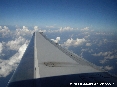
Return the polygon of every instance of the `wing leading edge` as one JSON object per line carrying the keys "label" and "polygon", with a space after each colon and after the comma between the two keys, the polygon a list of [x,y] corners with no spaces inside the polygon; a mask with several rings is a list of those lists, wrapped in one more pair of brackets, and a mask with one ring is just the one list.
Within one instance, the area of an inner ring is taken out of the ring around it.
{"label": "wing leading edge", "polygon": [[[83,85],[84,82],[85,83],[91,83],[97,86],[100,86],[102,82],[103,83],[110,83],[112,87],[113,87],[117,86],[117,78],[111,75],[107,72],[106,72],[95,65],[81,58],[75,54],[63,48],[59,45],[50,40],[45,36],[44,37],[43,33],[35,32],[33,35],[31,40],[22,58],[19,65],[15,71],[13,75],[8,84],[8,87],[68,87],[72,85]],[[106,86],[106,84],[103,84],[103,86]],[[82,83],[82,84],[78,84],[78,83]]]}

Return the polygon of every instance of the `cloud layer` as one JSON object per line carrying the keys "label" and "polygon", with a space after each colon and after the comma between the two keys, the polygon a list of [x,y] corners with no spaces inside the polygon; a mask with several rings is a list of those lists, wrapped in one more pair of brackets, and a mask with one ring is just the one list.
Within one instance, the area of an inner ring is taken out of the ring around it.
{"label": "cloud layer", "polygon": [[11,35],[11,33],[8,27],[6,26],[2,26],[4,27],[0,26],[0,37],[5,38],[3,37],[7,37]]}
{"label": "cloud layer", "polygon": [[49,30],[48,32],[52,33],[57,32],[61,32],[59,33],[66,32],[74,31],[79,30],[77,29],[79,28],[75,29],[71,27],[60,27],[59,29],[55,30]]}
{"label": "cloud layer", "polygon": [[8,41],[9,42],[5,45],[8,46],[10,50],[16,50],[17,51],[20,47],[22,45],[25,43],[29,43],[27,42],[29,41],[24,38],[20,36],[21,37],[19,37],[14,40]]}
{"label": "cloud layer", "polygon": [[93,44],[89,43],[86,43],[86,46],[91,46]]}
{"label": "cloud layer", "polygon": [[56,43],[59,43],[60,39],[60,37],[56,37],[56,40],[52,39],[50,39]]}
{"label": "cloud layer", "polygon": [[[109,60],[116,59],[117,57],[117,50],[109,49],[108,49],[106,45],[108,44],[114,47],[117,47],[112,45],[109,43],[114,43],[115,40],[109,39],[105,36],[109,35],[113,35],[112,33],[106,34],[108,33],[100,33],[102,32],[97,33],[93,31],[88,27],[86,27],[82,29],[75,28],[69,27],[60,27],[59,29],[52,26],[46,26],[46,28],[47,30],[42,29],[37,26],[34,26],[33,29],[31,29],[25,26],[20,27],[22,28],[16,27],[16,30],[12,31],[6,26],[0,26],[0,41],[1,39],[0,46],[0,77],[4,77],[10,74],[10,72],[14,71],[17,66],[19,63],[22,57],[23,53],[29,42],[34,31],[45,32],[46,32],[47,36],[51,35],[50,36],[51,38],[55,38],[56,36],[56,39],[50,39],[52,40],[56,43],[59,43],[60,39],[61,41],[61,45],[67,48],[77,47],[78,51],[77,50],[75,51],[79,53],[75,53],[82,56],[80,57],[87,57],[83,55],[90,53],[88,56],[90,56],[93,58],[97,58],[100,64],[102,65],[104,69],[109,70],[114,70],[114,68],[113,66],[109,66],[106,62],[110,63],[109,62]],[[104,51],[104,46],[107,49],[105,50]],[[52,28],[51,30],[47,28]],[[9,54],[12,53],[11,55],[6,55]],[[101,58],[100,61],[98,58]],[[59,30],[54,30],[57,29]],[[57,37],[58,36],[60,37]]]}
{"label": "cloud layer", "polygon": [[111,66],[107,65],[107,66],[100,67],[103,69],[107,71],[109,71],[113,69],[113,66]]}
{"label": "cloud layer", "polygon": [[[12,31],[10,31],[10,29],[6,26],[0,26],[0,39],[4,40],[1,42],[0,43],[0,77],[5,77],[11,73],[11,72],[15,70],[21,59],[30,40],[33,33],[33,32],[38,31],[42,30],[39,28],[37,27],[39,26],[34,26],[34,29],[32,30],[25,26],[21,27],[23,28],[18,28],[17,26],[16,30]],[[13,54],[12,56],[8,58],[5,56],[9,53],[12,52],[14,52],[11,54]],[[7,58],[8,59],[5,59],[3,58]]]}
{"label": "cloud layer", "polygon": [[2,48],[2,43],[0,43],[0,53],[2,52],[3,46]]}
{"label": "cloud layer", "polygon": [[27,44],[23,44],[19,49],[17,53],[11,57],[10,56],[9,60],[4,60],[0,59],[0,77],[5,77],[10,74],[13,70],[15,70],[19,63],[24,53],[27,46]]}
{"label": "cloud layer", "polygon": [[112,59],[116,59],[117,58],[117,54],[115,52],[117,51],[113,52],[108,51],[106,52],[100,52],[96,54],[97,53],[91,54],[94,56],[101,56],[105,58],[102,60],[100,60],[100,64],[101,62],[102,64]]}
{"label": "cloud layer", "polygon": [[65,43],[64,41],[64,44],[61,45],[67,47],[73,46],[76,47],[84,44],[86,41],[84,38],[80,39],[76,38],[78,39],[75,40],[71,38],[72,39],[68,39]]}

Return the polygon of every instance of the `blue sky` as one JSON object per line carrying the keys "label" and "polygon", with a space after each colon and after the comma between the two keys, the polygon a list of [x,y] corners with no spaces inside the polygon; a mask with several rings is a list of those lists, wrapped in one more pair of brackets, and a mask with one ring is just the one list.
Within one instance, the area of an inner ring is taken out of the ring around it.
{"label": "blue sky", "polygon": [[22,25],[29,26],[34,26],[36,25],[41,27],[48,26],[64,27],[67,26],[76,27],[80,28],[88,26],[88,27],[92,27],[95,29],[117,29],[117,0],[0,0],[0,25],[15,25],[24,26]]}
{"label": "blue sky", "polygon": [[[25,51],[24,50],[28,44],[31,37],[34,29],[41,29],[46,31],[45,34],[47,34],[48,38],[51,39],[56,39],[56,37],[60,37],[60,44],[66,45],[69,41],[71,41],[69,49],[76,53],[80,56],[98,65],[98,64],[110,72],[116,74],[117,72],[116,68],[117,64],[117,36],[116,32],[113,32],[113,30],[117,30],[117,0],[0,0],[0,62],[1,60],[0,67],[0,81],[2,81],[3,85],[6,85],[11,76],[7,76],[10,75],[12,71],[13,72],[16,67],[16,63],[17,65],[20,61],[22,53],[23,54],[21,50]],[[101,30],[110,30],[109,32],[101,31],[95,31],[97,30]],[[73,44],[78,41],[77,47]],[[12,65],[8,65],[13,61]],[[12,26],[14,27],[9,27],[8,25]],[[18,28],[14,26],[16,26],[17,24]],[[56,29],[58,30],[53,30]]]}

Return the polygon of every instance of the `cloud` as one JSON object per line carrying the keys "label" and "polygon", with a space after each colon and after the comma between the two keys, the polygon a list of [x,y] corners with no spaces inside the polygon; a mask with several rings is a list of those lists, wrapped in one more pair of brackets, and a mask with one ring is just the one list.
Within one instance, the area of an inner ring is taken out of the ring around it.
{"label": "cloud", "polygon": [[86,42],[86,41],[84,38],[80,39],[76,38],[78,39],[74,40],[71,38],[72,39],[68,39],[65,43],[64,41],[64,45],[63,43],[62,46],[70,47],[71,46],[78,47],[76,46],[84,45],[82,44]]}
{"label": "cloud", "polygon": [[34,30],[30,33],[34,34],[32,33],[37,32],[46,32],[46,30],[40,30],[42,29],[37,26],[34,26]]}
{"label": "cloud", "polygon": [[[49,32],[49,33],[58,33],[59,32],[59,33],[62,33],[62,32],[71,32],[71,31],[78,31],[81,32],[80,29],[77,28],[73,28],[69,26],[66,26],[66,27],[59,27],[59,28],[58,27],[54,27],[54,26],[46,26],[46,28],[51,28],[51,29],[48,29],[48,31],[47,32]],[[53,29],[52,29],[53,28]]]}
{"label": "cloud", "polygon": [[101,31],[99,32],[95,32],[95,34],[101,36],[99,35],[103,36],[107,35],[106,36],[114,35],[114,33],[112,32],[105,32]]}
{"label": "cloud", "polygon": [[32,34],[34,32],[38,32],[36,31],[42,32],[40,28],[38,26],[34,26],[34,31],[33,29]]}
{"label": "cloud", "polygon": [[96,56],[103,56],[105,58],[102,60],[100,60],[100,64],[101,62],[102,64],[110,60],[111,59],[117,58],[117,54],[116,54],[113,52],[107,51],[109,52],[100,52],[96,54],[96,53],[91,55]]}
{"label": "cloud", "polygon": [[[16,30],[12,31],[11,32],[7,26],[2,26],[4,27],[0,26],[0,33],[1,39],[5,41],[4,48],[6,45],[8,49],[11,50],[18,50],[20,46],[24,44],[26,41],[28,43],[33,33],[33,32],[38,31],[39,31],[39,27],[38,26],[34,26],[34,29],[33,30],[29,29],[27,28],[29,27],[23,26],[21,27],[23,28],[19,28],[17,25],[16,28],[17,26]],[[11,37],[5,40],[4,37],[7,37],[5,36]]]}
{"label": "cloud", "polygon": [[101,62],[99,63],[103,64],[109,60],[106,59],[104,59],[99,61]]}
{"label": "cloud", "polygon": [[76,29],[69,27],[63,27],[65,28],[61,27],[59,29],[55,30],[49,30],[48,32],[52,33],[53,32],[67,32],[71,31],[78,30],[78,28]]}
{"label": "cloud", "polygon": [[103,68],[108,71],[112,70],[114,68],[112,66],[106,65],[108,66],[104,66]]}
{"label": "cloud", "polygon": [[0,37],[7,37],[11,35],[11,33],[8,27],[6,26],[2,26],[4,27],[0,26]]}
{"label": "cloud", "polygon": [[34,26],[34,31],[39,31],[39,27],[38,26]]}
{"label": "cloud", "polygon": [[25,44],[22,45],[19,49],[17,53],[10,58],[8,59],[10,60],[4,60],[0,59],[0,77],[5,77],[10,74],[13,70],[15,70],[19,63],[24,53],[27,46],[26,42]]}
{"label": "cloud", "polygon": [[82,52],[85,52],[86,51],[90,53],[94,52],[94,50],[92,49],[87,48],[85,49],[81,49]]}
{"label": "cloud", "polygon": [[21,45],[25,44],[23,43],[28,43],[29,41],[24,38],[20,36],[21,37],[14,39],[16,40],[7,41],[9,42],[5,45],[11,50],[16,50],[17,51]]}
{"label": "cloud", "polygon": [[46,32],[46,30],[39,30],[39,32]]}
{"label": "cloud", "polygon": [[25,37],[23,36],[27,37],[31,37],[34,32],[46,32],[46,30],[41,30],[38,26],[34,26],[34,29],[33,30],[29,29],[27,28],[29,27],[24,26],[21,28],[17,28],[15,32],[16,37],[22,36]]}
{"label": "cloud", "polygon": [[46,26],[46,28],[56,28],[53,26]]}
{"label": "cloud", "polygon": [[101,52],[97,54],[96,53],[91,55],[96,56],[108,56],[112,54],[113,53],[109,51],[107,52]]}
{"label": "cloud", "polygon": [[0,53],[2,53],[3,46],[1,42],[0,45]]}
{"label": "cloud", "polygon": [[88,51],[90,49],[83,49],[80,51],[85,52],[83,51]]}
{"label": "cloud", "polygon": [[93,44],[89,43],[86,43],[86,46],[91,46]]}
{"label": "cloud", "polygon": [[103,39],[104,43],[107,43],[109,41],[107,39]]}
{"label": "cloud", "polygon": [[59,43],[60,39],[60,37],[56,37],[56,40],[52,39],[50,39],[56,43]]}
{"label": "cloud", "polygon": [[95,50],[91,49],[87,52],[91,53],[94,52],[94,51]]}
{"label": "cloud", "polygon": [[16,29],[15,33],[16,37],[23,36],[31,36],[32,35],[32,31],[27,28],[29,27],[23,26],[23,28],[21,30],[20,28]]}
{"label": "cloud", "polygon": [[62,28],[62,27],[58,30],[61,32],[68,31],[72,31],[73,29],[74,28],[68,27],[66,27]]}
{"label": "cloud", "polygon": [[89,29],[89,27],[84,27],[86,28],[81,29],[81,31],[88,31]]}
{"label": "cloud", "polygon": [[86,38],[86,39],[90,37],[90,35],[85,36],[83,37]]}
{"label": "cloud", "polygon": [[0,26],[0,29],[2,29],[2,26]]}
{"label": "cloud", "polygon": [[109,56],[105,56],[103,60],[100,60],[100,64],[101,62],[102,64],[110,60],[111,59],[117,58],[117,55],[107,55]]}
{"label": "cloud", "polygon": [[[10,74],[13,70],[15,70],[20,61],[20,59],[21,59],[24,52],[27,46],[32,35],[34,31],[39,31],[39,27],[38,26],[34,26],[34,30],[33,28],[32,30],[25,26],[24,26],[21,28],[20,29],[17,25],[16,28],[17,26],[16,30],[10,31],[8,27],[6,26],[0,26],[0,36],[1,40],[5,40],[1,42],[3,43],[0,42],[0,53],[2,53],[2,56],[0,56],[1,57],[2,57],[4,58],[0,58],[0,77],[5,77]],[[9,56],[10,52],[12,52],[9,58],[6,54],[7,53],[7,51]],[[7,38],[4,37],[11,37],[7,39]],[[59,40],[59,38],[56,39]],[[4,59],[5,57],[5,61]],[[27,38],[28,37],[30,38]]]}

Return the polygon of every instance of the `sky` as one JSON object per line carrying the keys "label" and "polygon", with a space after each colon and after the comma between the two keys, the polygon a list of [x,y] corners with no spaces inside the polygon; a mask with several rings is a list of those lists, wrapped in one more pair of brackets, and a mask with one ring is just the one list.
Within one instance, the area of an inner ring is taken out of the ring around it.
{"label": "sky", "polygon": [[32,36],[33,32],[38,31],[43,31],[47,38],[59,43],[62,46],[75,53],[79,56],[99,66],[103,69],[107,70],[109,73],[116,74],[117,76],[117,68],[116,70],[117,64],[117,15],[117,0],[0,0],[0,83],[4,83],[0,85],[0,87],[5,87],[9,80],[14,70],[15,70],[19,63],[29,43]]}
{"label": "sky", "polygon": [[92,27],[96,29],[111,29],[115,30],[117,27],[117,0],[0,0],[0,25],[12,25],[25,26],[37,26],[35,25],[42,27],[48,26],[61,27],[66,27],[66,26],[82,28],[87,26]]}

